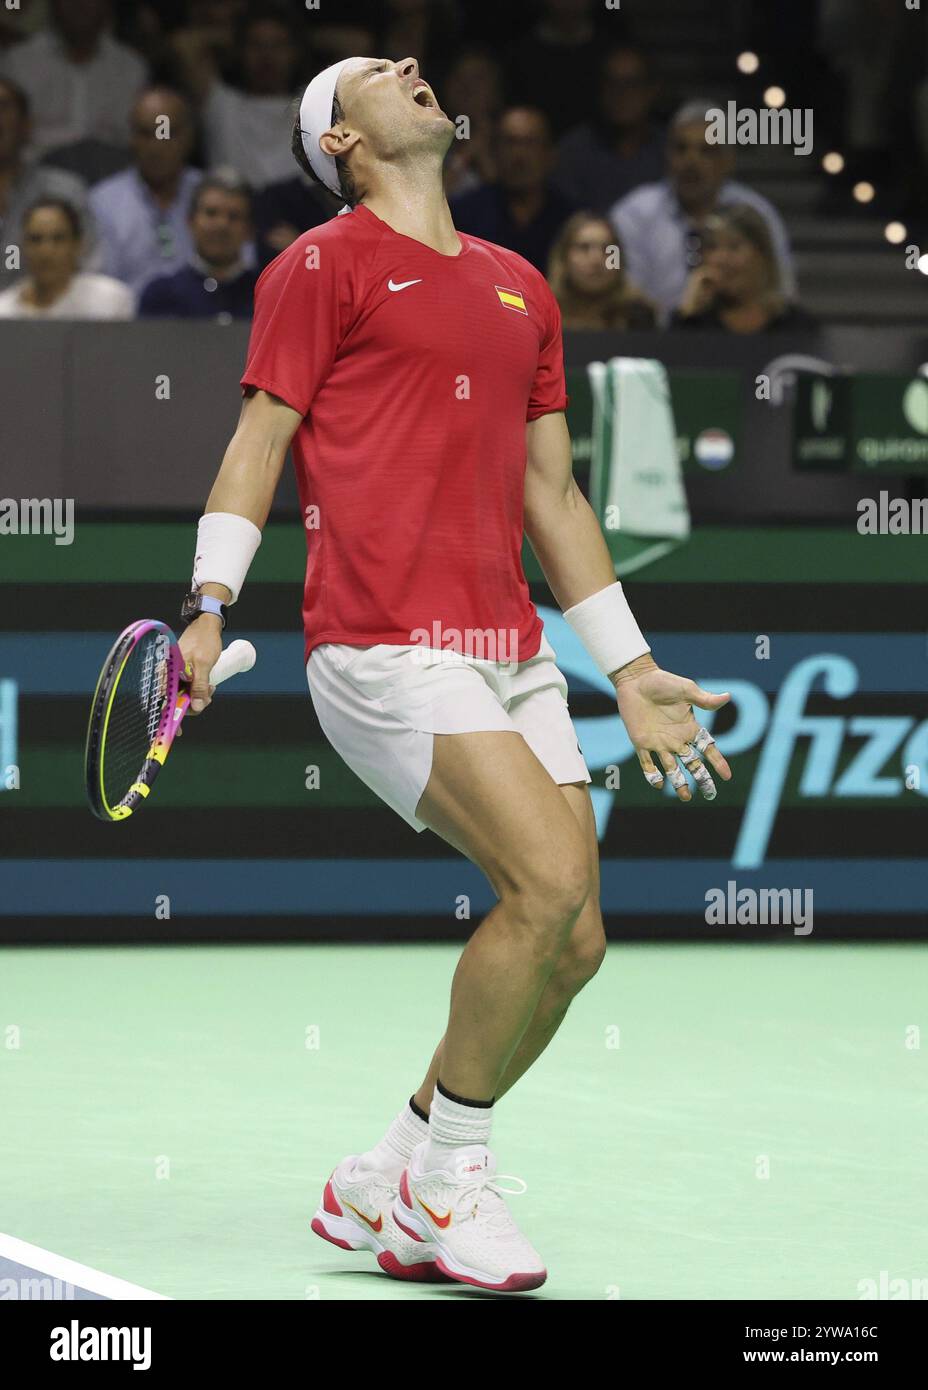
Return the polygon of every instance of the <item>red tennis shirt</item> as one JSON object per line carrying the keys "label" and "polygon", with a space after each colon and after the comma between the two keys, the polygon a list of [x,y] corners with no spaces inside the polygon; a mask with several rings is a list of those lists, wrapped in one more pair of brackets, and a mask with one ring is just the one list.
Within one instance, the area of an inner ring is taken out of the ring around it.
{"label": "red tennis shirt", "polygon": [[256,285],[254,318],[243,385],[267,390],[304,416],[291,445],[309,545],[303,608],[307,655],[322,642],[442,646],[489,660],[524,660],[538,653],[543,628],[529,594],[521,562],[527,421],[566,407],[560,311],[544,277],[517,253],[460,233],[461,254],[447,256],[395,231],[363,205],[307,232],[265,269]]}

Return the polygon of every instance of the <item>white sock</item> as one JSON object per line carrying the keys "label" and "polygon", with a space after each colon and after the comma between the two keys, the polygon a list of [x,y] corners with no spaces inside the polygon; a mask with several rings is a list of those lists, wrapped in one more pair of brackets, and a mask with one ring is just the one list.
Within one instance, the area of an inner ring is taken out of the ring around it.
{"label": "white sock", "polygon": [[414,1149],[429,1137],[429,1125],[407,1103],[392,1123],[385,1135],[374,1148],[359,1156],[355,1167],[364,1172],[379,1171],[389,1181],[398,1183]]}
{"label": "white sock", "polygon": [[436,1085],[430,1109],[428,1144],[421,1165],[427,1171],[437,1167],[453,1166],[454,1151],[462,1147],[488,1144],[492,1122],[492,1106],[463,1104],[444,1095]]}

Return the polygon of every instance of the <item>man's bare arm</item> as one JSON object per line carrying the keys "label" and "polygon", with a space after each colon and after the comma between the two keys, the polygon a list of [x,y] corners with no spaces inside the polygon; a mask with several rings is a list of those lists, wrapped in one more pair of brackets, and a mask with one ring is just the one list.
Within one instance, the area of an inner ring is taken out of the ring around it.
{"label": "man's bare arm", "polygon": [[[546,414],[527,424],[527,464],[525,484],[525,531],[541,566],[549,586],[563,612],[615,582],[614,566],[597,518],[573,478],[570,438],[564,415],[560,412]],[[626,673],[653,668],[656,664],[648,653],[621,669]]]}
{"label": "man's bare arm", "polygon": [[546,413],[526,426],[527,462],[525,485],[525,529],[551,590],[563,611],[616,581],[614,567],[597,519],[573,478],[570,438],[564,413]]}
{"label": "man's bare arm", "polygon": [[206,504],[205,512],[225,511],[244,516],[260,528],[265,525],[289,446],[302,418],[298,412],[264,390],[252,390],[243,402],[237,428],[227,448],[218,474]]}
{"label": "man's bare arm", "polygon": [[[557,602],[564,611],[616,583],[615,569],[598,521],[573,478],[569,431],[563,413],[550,413],[527,424],[527,461],[524,496],[526,533]],[[681,756],[706,796],[714,798],[715,788],[701,758],[691,756],[690,742],[698,738],[701,731],[691,708],[717,709],[731,697],[704,691],[692,681],[661,670],[649,652],[608,673],[616,689],[619,711],[647,780],[658,787],[663,780],[651,756],[656,753],[680,800],[690,800],[690,791],[675,761]],[[730,768],[712,741],[705,749],[706,758],[725,781],[731,777]]]}
{"label": "man's bare arm", "polygon": [[[302,417],[278,398],[262,390],[254,390],[244,400],[236,430],[227,448],[218,474],[207,501],[205,512],[226,512],[244,517],[260,529],[264,527],[271,507],[289,446]],[[189,625],[179,643],[193,671],[191,711],[198,712],[209,703],[208,675],[221,651],[221,623],[218,616],[204,612]],[[202,592],[227,602],[231,599],[231,591],[223,584],[210,582],[202,584]]]}

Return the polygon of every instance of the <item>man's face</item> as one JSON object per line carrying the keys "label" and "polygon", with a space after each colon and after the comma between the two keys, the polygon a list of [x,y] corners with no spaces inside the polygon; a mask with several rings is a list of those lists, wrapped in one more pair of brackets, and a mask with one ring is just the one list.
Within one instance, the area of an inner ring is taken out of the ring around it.
{"label": "man's face", "polygon": [[292,89],[297,54],[287,27],[272,19],[256,21],[248,27],[243,59],[244,84],[249,92],[256,95],[284,95]]}
{"label": "man's face", "polygon": [[549,176],[552,164],[552,146],[546,123],[539,112],[517,109],[506,112],[499,124],[496,143],[497,173],[499,184],[509,192],[520,193],[536,190],[544,186]]}
{"label": "man's face", "polygon": [[240,257],[243,246],[250,234],[251,229],[247,201],[242,195],[216,188],[205,191],[197,200],[196,207],[190,219],[191,232],[197,253],[206,261],[215,266],[222,267],[234,264]]}
{"label": "man's face", "polygon": [[54,24],[61,34],[70,42],[87,42],[97,37],[103,30],[108,20],[110,7],[109,0],[51,0],[51,11]]}
{"label": "man's face", "polygon": [[434,150],[443,155],[454,136],[454,125],[441,109],[431,88],[420,76],[416,59],[409,58],[396,62],[386,59],[356,59],[342,71],[337,82],[337,94],[344,113],[344,126],[350,133],[359,133],[374,159],[387,160],[416,149]]}
{"label": "man's face", "polygon": [[602,74],[599,98],[601,115],[607,124],[618,129],[637,126],[647,119],[650,114],[656,94],[656,87],[650,78],[643,57],[632,50],[621,50],[611,55]]}
{"label": "man's face", "polygon": [[141,178],[153,186],[158,186],[176,177],[187,162],[191,146],[192,132],[186,107],[175,95],[165,92],[151,92],[142,97],[136,104],[130,119],[130,143],[134,161]]}
{"label": "man's face", "polygon": [[677,126],[671,130],[668,148],[668,172],[671,183],[684,206],[693,203],[713,205],[721,186],[731,171],[733,159],[728,146],[709,144],[706,139],[706,126],[702,121]]}
{"label": "man's face", "polygon": [[0,80],[0,167],[15,162],[28,137],[29,121],[21,112],[13,92]]}

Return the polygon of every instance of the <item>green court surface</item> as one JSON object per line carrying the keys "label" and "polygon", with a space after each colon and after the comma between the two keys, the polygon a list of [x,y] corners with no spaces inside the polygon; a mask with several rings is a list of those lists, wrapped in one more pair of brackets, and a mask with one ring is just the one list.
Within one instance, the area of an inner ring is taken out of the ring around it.
{"label": "green court surface", "polygon": [[[493,1141],[501,1171],[524,1177],[529,1191],[509,1200],[518,1220],[546,1258],[550,1277],[536,1299],[859,1299],[861,1281],[928,1279],[928,1041],[919,1049],[917,1029],[928,1030],[925,947],[821,945],[799,938],[778,945],[612,945],[602,971],[575,1003],[548,1052],[497,1108]],[[5,949],[0,956],[0,1232],[176,1299],[475,1299],[485,1295],[456,1285],[403,1285],[381,1274],[370,1255],[331,1248],[310,1232],[309,1222],[330,1169],[346,1154],[371,1145],[417,1084],[443,1028],[457,946],[284,946]]]}

